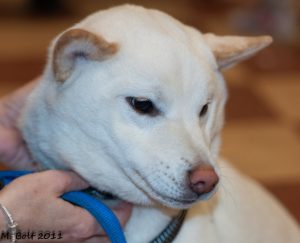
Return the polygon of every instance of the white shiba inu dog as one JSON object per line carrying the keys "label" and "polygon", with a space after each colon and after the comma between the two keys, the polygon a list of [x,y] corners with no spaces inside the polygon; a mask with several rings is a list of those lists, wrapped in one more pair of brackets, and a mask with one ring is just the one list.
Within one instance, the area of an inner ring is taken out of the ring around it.
{"label": "white shiba inu dog", "polygon": [[[49,58],[42,80],[30,96],[21,121],[21,129],[34,158],[45,168],[56,168],[76,171],[94,187],[112,194],[135,205],[132,216],[125,229],[126,236],[129,243],[146,243],[163,236],[182,243],[202,242],[209,243],[300,243],[300,232],[297,224],[276,200],[255,183],[218,158],[221,130],[223,123],[223,112],[227,94],[221,70],[251,56],[272,42],[271,36],[256,37],[220,36],[204,34],[159,11],[146,9],[136,6],[126,5],[98,12],[88,17],[55,38],[49,50]],[[176,224],[177,230],[167,228],[170,222]],[[184,220],[182,209],[189,209]]]}

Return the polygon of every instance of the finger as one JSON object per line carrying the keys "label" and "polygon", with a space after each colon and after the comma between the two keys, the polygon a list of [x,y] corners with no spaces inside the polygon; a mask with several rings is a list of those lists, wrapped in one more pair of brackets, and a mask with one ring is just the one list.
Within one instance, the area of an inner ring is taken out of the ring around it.
{"label": "finger", "polygon": [[[122,227],[123,229],[130,217],[132,212],[132,204],[122,201],[118,206],[113,209],[112,210]],[[106,234],[103,229],[100,225],[97,225],[96,232],[95,230],[95,235],[99,235],[102,236],[102,235]]]}
{"label": "finger", "polygon": [[27,98],[28,96],[37,84],[41,77],[38,77],[33,80],[29,82],[23,86],[16,90],[12,93],[7,96],[8,99],[10,103],[13,103],[16,107],[17,110],[20,110],[21,107],[23,107],[25,102],[24,102]]}
{"label": "finger", "polygon": [[20,133],[16,130],[9,129],[5,129],[5,128],[0,126],[0,160],[2,161],[6,161],[9,168],[20,169],[25,170],[32,170],[36,169],[36,167],[31,161],[30,155],[21,137]]}
{"label": "finger", "polygon": [[54,195],[60,196],[65,193],[71,191],[82,190],[90,186],[89,185],[89,184],[80,177],[80,176],[73,172],[68,171],[50,170],[41,173],[44,179],[48,182],[50,182],[49,189],[50,190],[56,194]]}
{"label": "finger", "polygon": [[4,109],[4,117],[10,121],[11,125],[11,127],[15,127],[21,111],[24,106],[26,100],[29,95],[38,82],[39,78],[36,79],[28,83],[22,87],[11,93],[7,95],[0,100],[3,105]]}
{"label": "finger", "polygon": [[[76,226],[73,227],[73,232],[70,234],[72,234],[74,238],[81,238],[85,239],[94,236],[105,236],[106,234],[102,227],[101,226],[91,214],[86,210],[82,208],[79,207],[75,207],[77,212],[72,215],[76,215],[76,218],[73,219],[72,222],[76,222]],[[131,204],[126,202],[122,202],[117,208],[113,209],[113,211],[118,219],[122,227],[124,227],[131,215],[132,210],[132,206]]]}
{"label": "finger", "polygon": [[117,217],[122,227],[124,227],[128,221],[131,215],[132,211],[133,205],[127,202],[123,201],[117,207],[112,209],[115,214]]}
{"label": "finger", "polygon": [[75,210],[73,210],[74,215],[73,213],[72,221],[74,224],[70,229],[70,234],[72,238],[77,239],[87,239],[94,236],[105,236],[106,234],[104,230],[103,229],[92,215],[86,210],[82,208],[75,206],[74,205]]}
{"label": "finger", "polygon": [[6,129],[4,124],[0,124],[4,126],[0,126],[0,135],[1,133],[0,140],[0,158],[2,161],[6,161],[10,160],[13,155],[14,152],[15,154],[16,141],[21,141],[20,136],[17,132]]}

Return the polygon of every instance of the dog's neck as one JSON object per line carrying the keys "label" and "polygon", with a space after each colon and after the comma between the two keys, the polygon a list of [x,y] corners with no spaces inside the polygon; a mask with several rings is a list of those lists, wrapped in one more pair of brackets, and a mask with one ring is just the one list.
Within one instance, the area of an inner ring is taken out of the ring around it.
{"label": "dog's neck", "polygon": [[158,236],[168,225],[172,220],[175,217],[180,213],[181,210],[169,209],[162,207],[151,207],[135,206],[133,209],[132,215],[130,219],[125,228],[125,232],[126,238],[128,242],[150,242]]}

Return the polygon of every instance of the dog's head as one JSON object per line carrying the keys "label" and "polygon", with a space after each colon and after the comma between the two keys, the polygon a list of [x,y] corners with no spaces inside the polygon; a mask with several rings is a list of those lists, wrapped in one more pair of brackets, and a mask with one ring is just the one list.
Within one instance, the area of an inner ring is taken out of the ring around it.
{"label": "dog's head", "polygon": [[94,14],[57,37],[50,48],[50,56],[43,80],[32,96],[23,120],[23,130],[34,156],[48,167],[71,168],[78,172],[94,186],[102,190],[107,191],[133,203],[149,205],[158,202],[170,207],[184,208],[201,199],[207,198],[214,192],[219,179],[216,161],[218,156],[219,136],[223,121],[223,111],[226,98],[226,88],[220,70],[252,55],[270,43],[271,37],[238,37],[228,36],[222,37],[211,34],[202,34],[198,31],[182,24],[171,17],[158,11],[131,6],[121,6]]}

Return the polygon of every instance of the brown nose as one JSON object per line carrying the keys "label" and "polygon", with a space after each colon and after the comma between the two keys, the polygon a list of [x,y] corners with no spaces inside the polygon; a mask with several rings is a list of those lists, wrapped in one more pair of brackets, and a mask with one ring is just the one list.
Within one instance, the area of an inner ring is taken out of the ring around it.
{"label": "brown nose", "polygon": [[201,165],[203,166],[198,166],[189,172],[189,186],[192,191],[199,195],[201,195],[210,192],[214,189],[217,184],[219,180],[219,178],[212,167],[210,166],[205,166]]}

